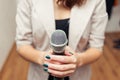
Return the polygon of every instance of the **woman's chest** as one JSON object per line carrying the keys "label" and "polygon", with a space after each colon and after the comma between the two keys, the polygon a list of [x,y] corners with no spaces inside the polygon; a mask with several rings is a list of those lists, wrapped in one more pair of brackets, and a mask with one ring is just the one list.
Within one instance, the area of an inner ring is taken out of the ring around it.
{"label": "woman's chest", "polygon": [[52,4],[53,8],[55,19],[63,19],[71,17],[70,16],[71,9],[68,8],[62,5],[58,2],[55,1],[57,0],[53,0],[53,6]]}

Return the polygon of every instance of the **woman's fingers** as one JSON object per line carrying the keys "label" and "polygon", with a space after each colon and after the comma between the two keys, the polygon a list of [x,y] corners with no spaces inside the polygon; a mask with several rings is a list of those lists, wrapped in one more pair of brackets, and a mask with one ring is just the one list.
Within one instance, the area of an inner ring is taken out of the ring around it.
{"label": "woman's fingers", "polygon": [[66,51],[63,53],[67,56],[72,56],[73,54],[73,52],[67,51]]}
{"label": "woman's fingers", "polygon": [[45,51],[41,52],[41,55],[43,55],[39,58],[42,58],[42,64],[45,62],[46,58],[45,59],[46,55],[52,55],[53,54],[53,50],[51,48],[49,51]]}
{"label": "woman's fingers", "polygon": [[74,72],[76,69],[76,64],[52,64],[55,62],[50,63],[46,61],[43,65],[44,66],[44,70],[51,74],[52,75],[56,77],[63,77],[68,76],[73,73],[74,73]]}
{"label": "woman's fingers", "polygon": [[73,73],[74,73],[74,70],[61,71],[51,70],[53,69],[48,69],[47,71],[52,75],[56,77],[64,77],[68,76]]}
{"label": "woman's fingers", "polygon": [[45,67],[49,69],[60,71],[75,70],[76,69],[76,65],[74,64],[54,64],[46,62],[42,65]]}
{"label": "woman's fingers", "polygon": [[66,56],[70,56],[74,54],[73,50],[68,46],[65,47],[65,52],[64,53]]}
{"label": "woman's fingers", "polygon": [[49,61],[54,61],[62,63],[76,63],[77,60],[75,56],[74,55],[72,56],[66,56],[58,55],[60,56],[56,55],[47,55],[46,58],[47,58],[46,61],[48,60]]}

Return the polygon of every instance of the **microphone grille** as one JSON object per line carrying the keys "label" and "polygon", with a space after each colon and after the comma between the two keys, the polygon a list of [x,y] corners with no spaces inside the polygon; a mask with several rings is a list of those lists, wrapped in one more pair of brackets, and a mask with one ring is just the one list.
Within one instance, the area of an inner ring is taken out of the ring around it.
{"label": "microphone grille", "polygon": [[63,44],[67,42],[67,38],[65,32],[61,30],[57,30],[54,32],[53,33],[51,37],[51,43],[55,45],[59,45]]}

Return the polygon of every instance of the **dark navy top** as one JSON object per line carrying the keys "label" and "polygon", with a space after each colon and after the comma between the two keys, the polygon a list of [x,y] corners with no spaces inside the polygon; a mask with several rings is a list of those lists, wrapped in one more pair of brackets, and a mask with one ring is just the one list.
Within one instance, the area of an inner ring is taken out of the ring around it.
{"label": "dark navy top", "polygon": [[56,25],[56,29],[58,29],[63,30],[66,34],[68,40],[69,36],[69,18],[64,19],[56,20],[55,21]]}

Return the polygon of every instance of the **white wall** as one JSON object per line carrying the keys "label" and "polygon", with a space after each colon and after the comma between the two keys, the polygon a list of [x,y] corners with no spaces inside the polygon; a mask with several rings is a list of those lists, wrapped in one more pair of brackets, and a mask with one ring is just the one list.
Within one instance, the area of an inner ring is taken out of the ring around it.
{"label": "white wall", "polygon": [[8,56],[9,52],[11,49],[14,42],[15,30],[15,25],[16,27],[15,21],[16,7],[16,1],[14,0],[0,0],[0,71],[5,61]]}
{"label": "white wall", "polygon": [[111,19],[109,21],[107,27],[106,32],[115,32],[115,31],[119,32],[120,30],[120,24],[119,26],[120,20],[120,0],[119,0],[119,4],[118,5],[113,7]]}

